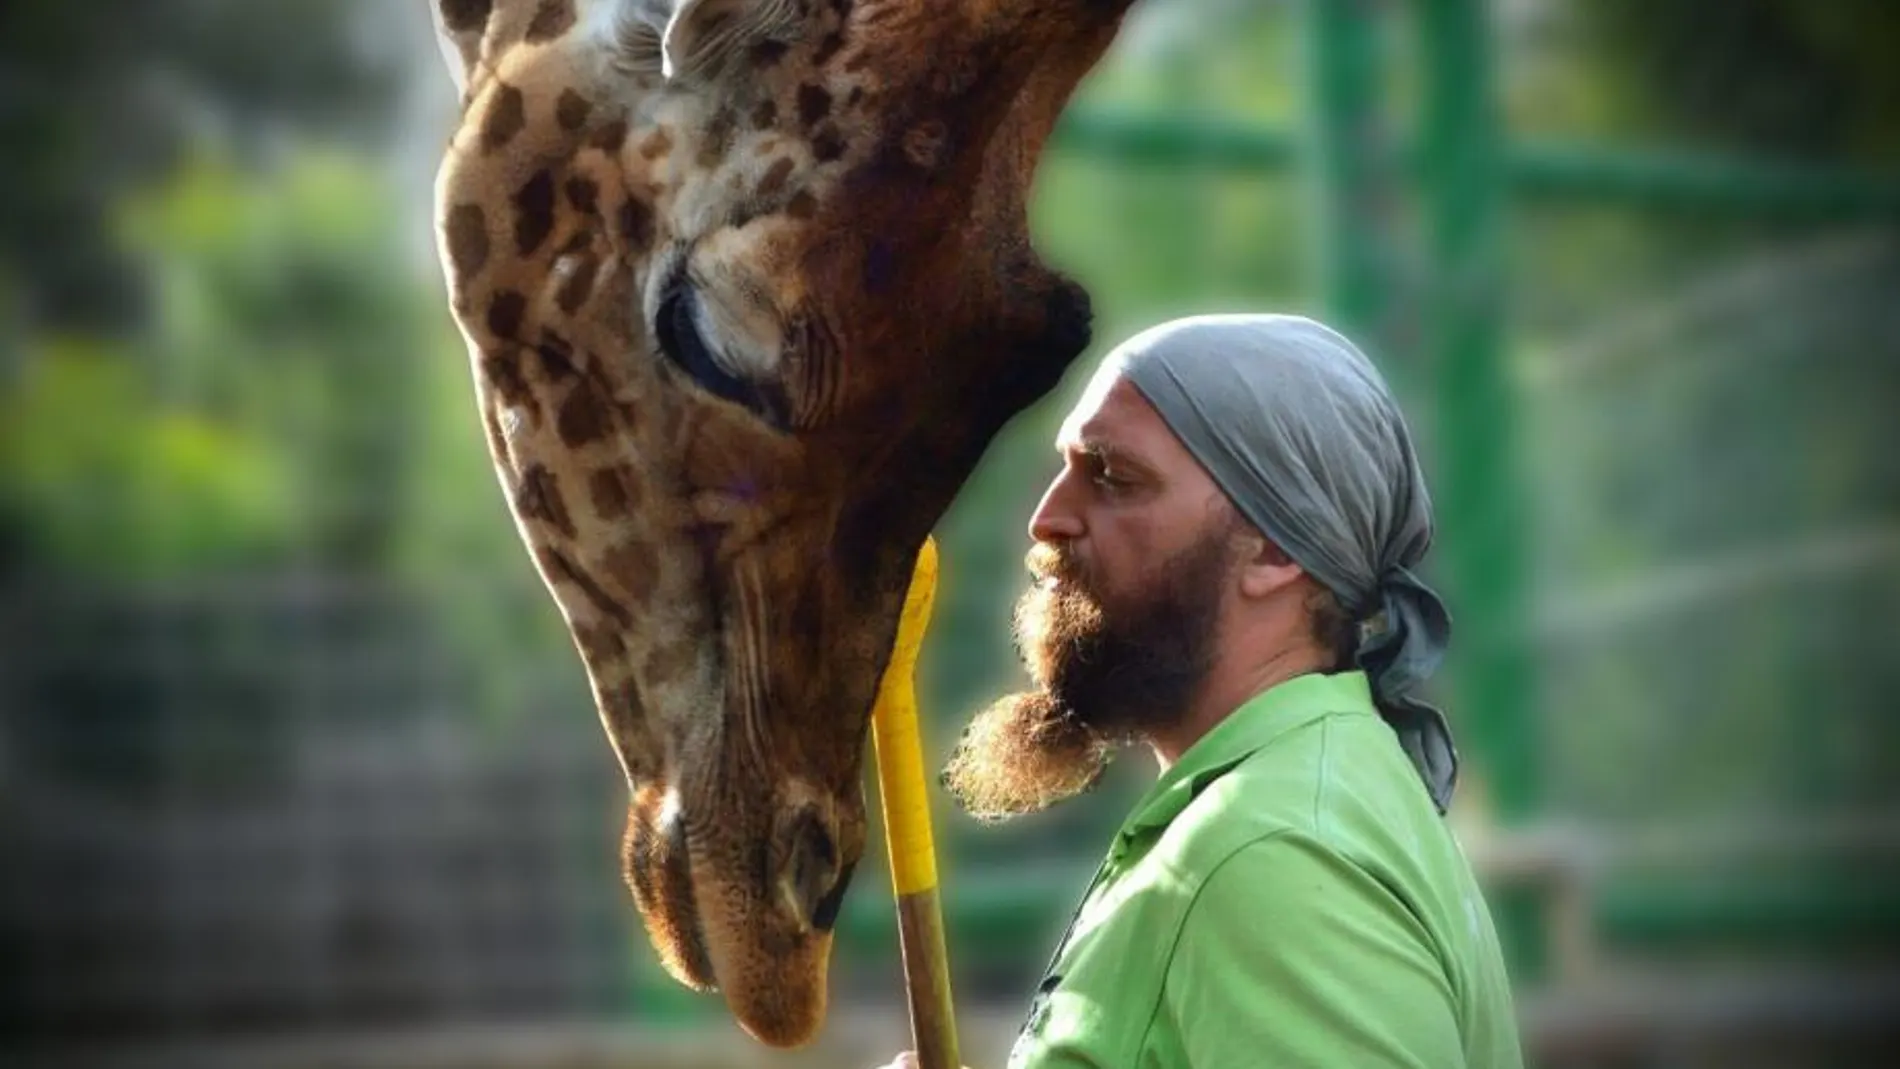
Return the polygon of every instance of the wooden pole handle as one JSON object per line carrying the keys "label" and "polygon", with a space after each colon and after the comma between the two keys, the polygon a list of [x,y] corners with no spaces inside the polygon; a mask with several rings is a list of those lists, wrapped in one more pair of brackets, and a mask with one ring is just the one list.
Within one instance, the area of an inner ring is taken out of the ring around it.
{"label": "wooden pole handle", "polygon": [[933,603],[937,573],[935,541],[927,539],[920,553],[902,613],[893,654],[881,682],[874,709],[872,731],[891,872],[897,900],[901,950],[913,1040],[921,1069],[961,1069],[955,1022],[915,693],[914,671]]}

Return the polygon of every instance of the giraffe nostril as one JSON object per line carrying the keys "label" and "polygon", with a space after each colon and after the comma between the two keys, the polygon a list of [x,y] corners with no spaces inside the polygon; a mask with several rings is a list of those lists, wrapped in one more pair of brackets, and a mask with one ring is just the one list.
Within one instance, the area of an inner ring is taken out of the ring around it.
{"label": "giraffe nostril", "polygon": [[830,932],[835,924],[855,869],[855,863],[847,863],[839,873],[830,890],[819,901],[813,913],[811,922],[814,929],[824,932]]}
{"label": "giraffe nostril", "polygon": [[842,865],[834,834],[816,814],[808,810],[793,821],[786,835],[786,861],[779,877],[780,890],[788,905],[798,918],[815,930],[828,931],[834,926],[854,866]]}

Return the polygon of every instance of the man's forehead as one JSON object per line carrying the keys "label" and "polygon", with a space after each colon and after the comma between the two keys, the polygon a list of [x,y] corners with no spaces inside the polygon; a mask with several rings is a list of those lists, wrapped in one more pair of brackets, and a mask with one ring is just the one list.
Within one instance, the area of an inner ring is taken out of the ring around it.
{"label": "man's forehead", "polygon": [[1105,371],[1093,378],[1060,428],[1056,443],[1058,450],[1084,449],[1089,451],[1143,455],[1173,447],[1184,451],[1156,409],[1129,379],[1115,372]]}

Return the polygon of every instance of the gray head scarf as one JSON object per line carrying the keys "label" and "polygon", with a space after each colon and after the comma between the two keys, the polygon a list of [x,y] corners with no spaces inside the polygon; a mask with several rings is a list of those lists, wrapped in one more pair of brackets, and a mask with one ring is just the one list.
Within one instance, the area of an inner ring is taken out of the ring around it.
{"label": "gray head scarf", "polygon": [[1431,505],[1404,419],[1381,377],[1368,359],[1342,335],[1310,319],[1279,315],[1197,316],[1160,325],[1125,342],[1105,358],[1101,375],[1122,374],[1144,395],[1245,517],[1336,597],[1361,628],[1355,662],[1369,677],[1376,706],[1418,769],[1441,814],[1451,802],[1458,757],[1444,716],[1415,693],[1441,661],[1450,633],[1450,619],[1442,601],[1409,570],[1424,556],[1431,542]]}

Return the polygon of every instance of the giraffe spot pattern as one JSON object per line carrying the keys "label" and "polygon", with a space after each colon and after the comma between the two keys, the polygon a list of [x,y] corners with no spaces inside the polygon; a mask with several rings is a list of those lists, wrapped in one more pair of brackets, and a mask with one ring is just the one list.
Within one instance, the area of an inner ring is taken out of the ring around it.
{"label": "giraffe spot pattern", "polygon": [[479,29],[485,24],[492,10],[493,0],[440,0],[440,8],[446,28],[453,32],[464,33]]}
{"label": "giraffe spot pattern", "polygon": [[843,157],[847,147],[842,137],[834,127],[826,126],[815,135],[812,141],[812,150],[814,158],[821,163],[835,162]]}
{"label": "giraffe spot pattern", "polygon": [[617,154],[623,147],[630,131],[628,123],[623,119],[617,119],[600,127],[589,139],[589,144],[610,154]]}
{"label": "giraffe spot pattern", "polygon": [[800,87],[797,96],[797,103],[800,122],[808,130],[829,115],[832,104],[832,95],[825,87],[814,84],[805,84]]}
{"label": "giraffe spot pattern", "polygon": [[576,176],[569,178],[564,187],[568,203],[575,211],[590,216],[598,214],[598,203],[599,185],[591,179]]}
{"label": "giraffe spot pattern", "polygon": [[585,123],[592,111],[593,104],[586,98],[571,88],[563,90],[556,107],[556,118],[562,129],[571,132],[579,130]]}
{"label": "giraffe spot pattern", "polygon": [[556,293],[556,302],[561,311],[570,315],[577,313],[591,295],[601,266],[600,259],[590,252],[574,253],[568,266],[568,274]]}
{"label": "giraffe spot pattern", "polygon": [[577,625],[574,630],[577,644],[589,662],[604,663],[625,654],[625,644],[618,629],[610,625]]}
{"label": "giraffe spot pattern", "polygon": [[696,159],[698,166],[708,170],[717,168],[729,153],[737,126],[736,116],[731,111],[719,111],[707,122],[701,132]]}
{"label": "giraffe spot pattern", "polygon": [[650,204],[630,196],[620,207],[617,220],[619,233],[630,251],[643,252],[650,247],[654,236],[654,213]]}
{"label": "giraffe spot pattern", "polygon": [[491,154],[503,148],[525,128],[526,120],[524,95],[518,88],[501,83],[494,95],[494,99],[484,116],[481,132],[482,151]]}
{"label": "giraffe spot pattern", "polygon": [[613,414],[589,383],[582,381],[569,391],[557,415],[557,429],[564,444],[570,449],[577,449],[604,439],[613,427]]}
{"label": "giraffe spot pattern", "polygon": [[579,591],[598,615],[615,621],[623,627],[631,626],[631,614],[605,591],[598,582],[577,566],[562,551],[551,546],[542,546],[537,549],[537,555],[546,574],[561,583]]}
{"label": "giraffe spot pattern", "polygon": [[769,97],[760,101],[751,114],[751,125],[756,130],[767,130],[776,125],[778,117],[777,103]]}
{"label": "giraffe spot pattern", "polygon": [[619,590],[637,600],[646,598],[651,592],[657,577],[657,565],[652,547],[641,543],[624,543],[608,551],[604,560],[605,569]]}
{"label": "giraffe spot pattern", "polygon": [[452,265],[459,280],[466,281],[474,277],[486,264],[490,251],[485,214],[479,205],[465,204],[451,209],[445,222],[445,234]]}
{"label": "giraffe spot pattern", "polygon": [[517,211],[515,236],[518,253],[524,257],[530,255],[544,243],[553,229],[555,193],[552,173],[547,168],[539,171],[518,190],[514,197],[514,205]]}
{"label": "giraffe spot pattern", "polygon": [[843,47],[845,43],[845,36],[840,32],[834,31],[826,36],[811,57],[811,62],[814,67],[822,67],[829,62]]}
{"label": "giraffe spot pattern", "polygon": [[574,352],[572,344],[555,330],[544,326],[540,332],[535,351],[540,360],[544,377],[553,381],[577,374],[572,359]]}
{"label": "giraffe spot pattern", "polygon": [[543,464],[532,464],[522,475],[515,493],[515,508],[523,518],[543,522],[567,538],[574,538],[577,532],[554,476]]}
{"label": "giraffe spot pattern", "polygon": [[590,497],[597,516],[604,520],[618,519],[629,515],[640,500],[639,484],[630,470],[622,468],[612,468],[595,472],[589,479]]}
{"label": "giraffe spot pattern", "polygon": [[513,339],[517,337],[526,312],[526,298],[522,293],[512,290],[502,290],[495,293],[491,299],[487,314],[487,327],[490,334],[499,339]]}
{"label": "giraffe spot pattern", "polygon": [[644,160],[654,161],[664,156],[671,151],[673,142],[670,128],[663,126],[650,133],[640,144],[639,152]]}
{"label": "giraffe spot pattern", "polygon": [[795,168],[795,161],[788,157],[780,159],[772,166],[761,180],[756,192],[759,199],[768,199],[774,197],[782,191]]}
{"label": "giraffe spot pattern", "polygon": [[575,11],[571,0],[543,0],[526,32],[526,42],[531,43],[541,43],[560,36],[572,28],[576,20]]}
{"label": "giraffe spot pattern", "polygon": [[484,357],[481,363],[482,377],[501,398],[504,404],[512,407],[527,406],[533,402],[533,396],[524,377],[518,360],[508,357],[492,357]]}
{"label": "giraffe spot pattern", "polygon": [[799,220],[811,220],[817,213],[818,204],[815,197],[808,191],[801,191],[792,197],[786,206],[785,210],[788,215]]}

